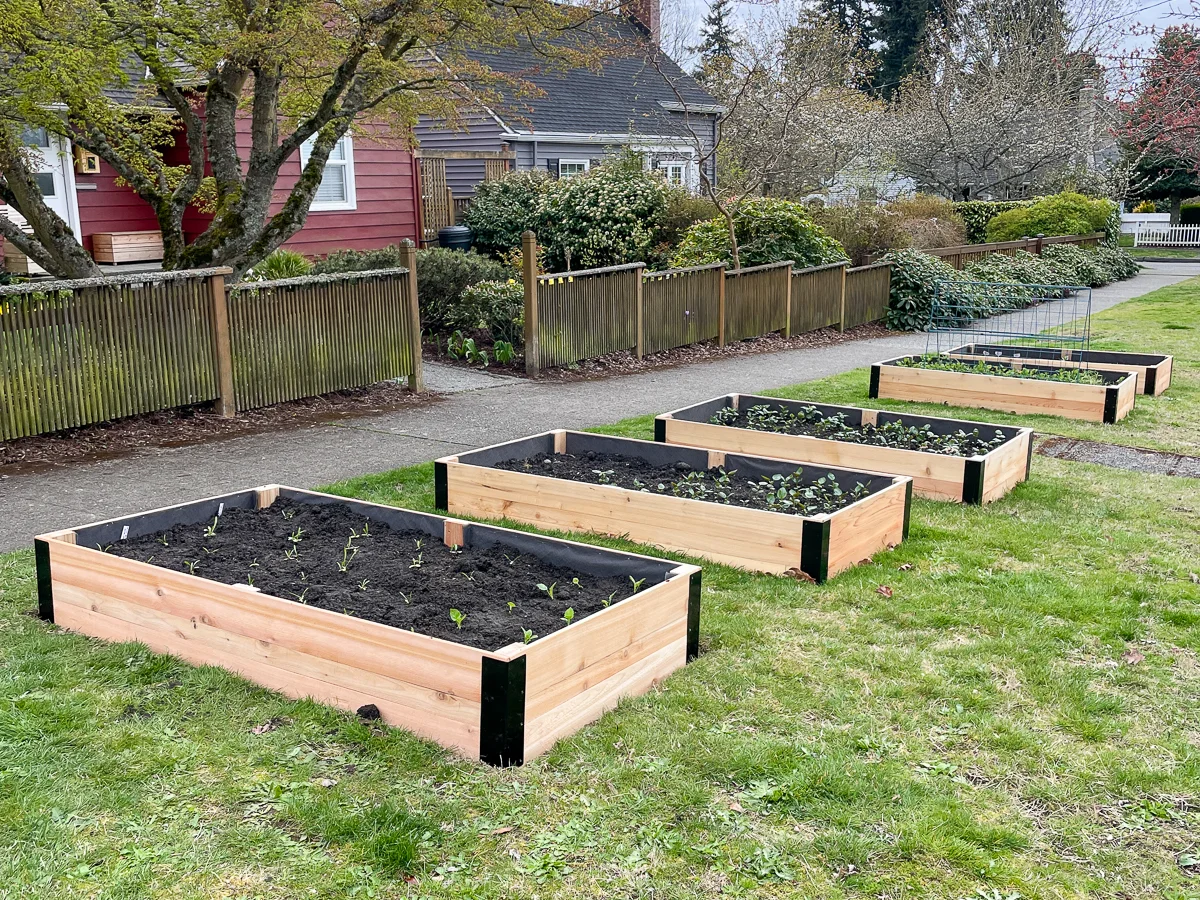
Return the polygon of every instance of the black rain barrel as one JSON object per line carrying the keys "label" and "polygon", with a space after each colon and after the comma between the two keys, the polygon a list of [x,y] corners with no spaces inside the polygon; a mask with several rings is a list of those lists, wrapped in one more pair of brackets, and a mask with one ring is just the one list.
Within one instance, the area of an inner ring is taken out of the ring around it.
{"label": "black rain barrel", "polygon": [[466,226],[454,225],[439,229],[438,234],[439,247],[455,250],[467,251],[471,248],[473,236],[470,228]]}

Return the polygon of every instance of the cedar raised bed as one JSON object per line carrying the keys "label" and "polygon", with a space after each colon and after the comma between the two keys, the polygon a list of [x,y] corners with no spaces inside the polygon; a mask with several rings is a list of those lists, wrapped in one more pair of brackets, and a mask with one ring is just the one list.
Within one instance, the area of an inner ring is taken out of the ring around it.
{"label": "cedar raised bed", "polygon": [[[999,499],[1029,477],[1034,433],[1032,429],[877,410],[732,393],[656,417],[655,441],[793,460],[802,465],[829,465],[910,476],[915,494],[932,499],[981,504]],[[722,408],[745,409],[764,404],[793,412],[812,406],[827,416],[842,414],[851,426],[900,422],[908,426],[929,425],[938,435],[977,430],[986,438],[1000,431],[1007,441],[983,455],[963,456],[849,442],[822,437],[767,432],[710,422]]]}
{"label": "cedar raised bed", "polygon": [[1047,367],[1079,367],[1093,370],[1137,374],[1137,393],[1153,396],[1163,393],[1170,386],[1173,367],[1173,357],[1165,355],[1116,351],[1082,350],[1036,348],[999,344],[967,344],[948,351],[950,356],[967,360],[1008,361],[1020,360]]}
{"label": "cedar raised bed", "polygon": [[[537,756],[617,704],[619,698],[644,693],[697,655],[701,572],[698,567],[531,534],[284,487],[267,486],[40,536],[35,541],[40,616],[68,629],[109,641],[137,641],[197,664],[217,665],[294,698],[307,697],[352,711],[373,704],[385,721],[492,765],[514,765]],[[533,640],[489,650],[433,637],[285,599],[102,551],[119,542],[161,534],[175,526],[203,526],[232,510],[263,510],[277,503],[284,509],[340,506],[395,531],[421,534],[465,554],[500,551],[580,573],[580,578],[646,579],[640,591]]]}
{"label": "cedar raised bed", "polygon": [[[900,360],[920,357],[898,357],[871,366],[869,395],[873,399],[883,398],[992,409],[1019,414],[1044,414],[1113,424],[1126,416],[1133,409],[1137,387],[1136,375],[1130,371],[1096,373],[1104,380],[1102,384],[1083,384],[1013,376],[944,371],[899,365]],[[1055,373],[1060,369],[999,360],[994,365],[1008,365],[1014,369]]]}
{"label": "cedar raised bed", "polygon": [[864,498],[828,514],[808,516],[646,492],[610,484],[598,484],[494,467],[498,464],[522,460],[533,456],[610,454],[664,466],[684,464],[696,471],[722,466],[750,479],[795,473],[797,465],[786,461],[578,432],[558,430],[438,460],[435,465],[437,507],[454,513],[513,520],[545,528],[612,535],[746,569],[777,574],[801,574],[818,583],[902,541],[907,535],[912,483],[911,478],[825,467],[804,470],[805,483],[832,473],[847,488],[861,482],[869,492]]}

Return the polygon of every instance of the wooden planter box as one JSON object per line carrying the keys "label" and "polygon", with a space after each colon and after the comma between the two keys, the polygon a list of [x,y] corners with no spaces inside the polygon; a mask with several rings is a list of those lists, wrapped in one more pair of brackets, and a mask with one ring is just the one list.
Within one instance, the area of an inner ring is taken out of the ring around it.
{"label": "wooden planter box", "polygon": [[971,360],[998,360],[1008,362],[1019,360],[1045,367],[1081,367],[1094,370],[1123,373],[1132,372],[1137,375],[1137,393],[1153,396],[1163,393],[1170,385],[1173,366],[1173,357],[1166,355],[1113,351],[1081,350],[1057,350],[997,344],[967,344],[949,351],[952,357]]}
{"label": "wooden planter box", "polygon": [[912,481],[906,477],[824,467],[805,471],[812,480],[832,472],[845,487],[861,481],[872,494],[836,512],[809,517],[642,492],[613,485],[601,485],[493,468],[499,461],[523,459],[535,454],[603,452],[642,458],[658,466],[686,462],[695,470],[722,465],[748,478],[793,473],[798,466],[784,461],[570,431],[559,430],[444,458],[435,463],[437,506],[453,513],[508,519],[545,528],[607,534],[747,569],[778,574],[801,572],[818,583],[900,542],[907,535]]}
{"label": "wooden planter box", "polygon": [[[1032,429],[844,406],[839,406],[733,393],[658,416],[655,422],[655,441],[793,460],[804,465],[829,465],[910,476],[915,493],[926,498],[981,504],[1001,498],[1029,476],[1033,442]],[[801,407],[815,407],[826,415],[844,414],[850,425],[879,424],[897,421],[909,426],[928,424],[940,435],[977,429],[986,438],[998,430],[1006,436],[1006,442],[982,456],[965,457],[855,443],[810,436],[773,433],[709,423],[713,415],[723,408],[743,409],[765,404],[797,412]]]}
{"label": "wooden planter box", "polygon": [[[67,629],[110,641],[136,641],[196,664],[220,666],[294,698],[309,697],[350,711],[374,703],[386,722],[493,765],[515,765],[538,755],[616,705],[620,698],[646,692],[697,655],[701,571],[696,567],[613,550],[279,486],[268,486],[41,536],[35,542],[40,616]],[[203,523],[231,508],[265,508],[281,497],[292,503],[341,504],[395,529],[423,532],[450,545],[486,547],[499,544],[584,573],[645,578],[652,587],[529,644],[517,643],[492,652],[411,632],[108,554],[94,548],[182,524]]]}
{"label": "wooden planter box", "polygon": [[[1098,385],[1070,383],[1030,378],[944,371],[897,365],[898,360],[916,357],[900,357],[875,364],[871,367],[869,396],[874,399],[885,398],[991,409],[1014,413],[1045,414],[1112,424],[1125,417],[1134,408],[1137,380],[1133,372],[1099,372],[1105,383]],[[1028,365],[1012,362],[1011,366],[1035,371],[1054,372],[1055,368]]]}
{"label": "wooden planter box", "polygon": [[97,263],[112,264],[163,260],[164,255],[163,241],[161,233],[157,231],[128,231],[111,233],[97,233],[92,235],[93,257]]}

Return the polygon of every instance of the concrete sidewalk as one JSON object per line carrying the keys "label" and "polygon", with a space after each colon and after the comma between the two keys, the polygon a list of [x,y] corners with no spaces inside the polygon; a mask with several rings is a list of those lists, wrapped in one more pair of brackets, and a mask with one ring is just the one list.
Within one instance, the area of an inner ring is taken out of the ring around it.
{"label": "concrete sidewalk", "polygon": [[[430,387],[448,394],[442,402],[372,417],[324,423],[184,448],[150,450],[122,459],[71,465],[39,474],[0,478],[0,552],[29,545],[34,534],[266,483],[278,482],[309,488],[346,478],[426,461],[453,452],[553,428],[586,428],[637,415],[655,414],[726,392],[756,392],[849,371],[890,356],[925,350],[925,334],[899,334],[893,337],[822,347],[725,358],[711,362],[597,380],[563,383],[537,382],[434,365],[427,366]],[[1093,292],[1093,313],[1195,275],[1195,267],[1155,263],[1138,277]]]}

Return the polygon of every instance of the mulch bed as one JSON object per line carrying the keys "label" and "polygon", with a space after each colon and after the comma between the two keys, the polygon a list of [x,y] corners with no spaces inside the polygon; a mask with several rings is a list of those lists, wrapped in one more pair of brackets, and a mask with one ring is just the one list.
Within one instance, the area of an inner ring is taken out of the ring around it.
{"label": "mulch bed", "polygon": [[[774,333],[731,343],[722,348],[713,340],[645,356],[640,362],[633,351],[622,351],[564,366],[543,370],[536,380],[575,381],[617,376],[751,354],[776,352],[794,349],[805,349],[896,335],[879,323],[871,323],[842,332],[827,328],[786,338]],[[479,368],[461,360],[454,359],[444,353],[444,344],[425,343],[426,358],[467,368]],[[526,378],[523,357],[503,366],[491,361],[486,371]]]}
{"label": "mulch bed", "polygon": [[[339,505],[276,504],[261,510],[228,509],[211,530],[207,525],[176,526],[160,534],[119,542],[103,549],[112,554],[227,584],[242,584],[272,596],[488,650],[523,641],[524,629],[542,637],[568,625],[563,616],[570,607],[574,623],[634,594],[634,583],[626,576],[599,577],[574,572],[501,547],[455,550],[425,534],[396,531]],[[464,614],[460,627],[451,619],[451,608]]]}
{"label": "mulch bed", "polygon": [[387,382],[366,388],[344,391],[243,412],[231,419],[221,418],[208,405],[188,407],[145,414],[51,434],[0,442],[0,477],[36,472],[61,465],[126,456],[142,450],[188,446],[323,422],[332,419],[365,416],[437,400],[436,394],[413,395],[403,383]]}
{"label": "mulch bed", "polygon": [[1071,461],[1079,461],[1150,474],[1157,474],[1181,477],[1200,478],[1200,457],[1063,437],[1052,437],[1043,440],[1035,450],[1041,455]]}

